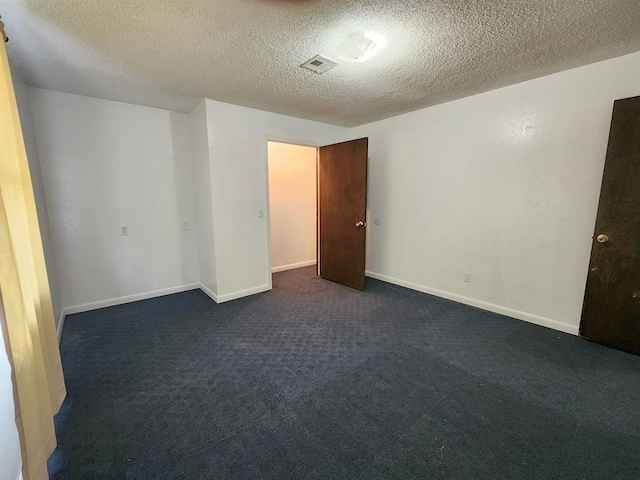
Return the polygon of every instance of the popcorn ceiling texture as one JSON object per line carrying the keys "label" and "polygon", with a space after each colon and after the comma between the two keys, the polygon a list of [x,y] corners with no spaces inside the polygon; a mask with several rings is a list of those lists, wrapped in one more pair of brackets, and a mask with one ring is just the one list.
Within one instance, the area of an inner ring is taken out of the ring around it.
{"label": "popcorn ceiling texture", "polygon": [[[346,126],[353,126],[640,50],[640,4],[639,0],[365,0],[355,1],[321,0],[296,3],[253,0],[138,0],[131,3],[97,0],[0,0],[0,8],[10,40],[8,47],[12,60],[29,85],[60,91],[187,112],[201,97]],[[298,67],[317,53],[336,59],[335,50],[341,40],[354,31],[374,31],[387,39],[387,47],[367,63],[343,64],[321,76]]]}

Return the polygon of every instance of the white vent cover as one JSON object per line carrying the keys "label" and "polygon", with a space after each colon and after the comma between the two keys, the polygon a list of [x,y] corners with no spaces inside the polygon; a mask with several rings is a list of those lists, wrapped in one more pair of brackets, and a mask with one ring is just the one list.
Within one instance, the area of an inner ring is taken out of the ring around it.
{"label": "white vent cover", "polygon": [[314,73],[321,74],[327,72],[339,64],[327,58],[320,55],[317,55],[312,58],[306,62],[299,66],[303,68],[313,71]]}

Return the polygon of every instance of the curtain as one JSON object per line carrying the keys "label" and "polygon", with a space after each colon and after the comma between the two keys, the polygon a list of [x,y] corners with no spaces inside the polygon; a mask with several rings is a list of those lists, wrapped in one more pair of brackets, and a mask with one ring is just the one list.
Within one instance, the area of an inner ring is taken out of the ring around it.
{"label": "curtain", "polygon": [[56,444],[53,416],[59,409],[66,394],[59,351],[46,269],[31,180],[13,86],[4,42],[0,42],[0,293],[5,312],[8,352],[13,368],[16,423],[20,436],[24,480],[48,479],[46,463]]}

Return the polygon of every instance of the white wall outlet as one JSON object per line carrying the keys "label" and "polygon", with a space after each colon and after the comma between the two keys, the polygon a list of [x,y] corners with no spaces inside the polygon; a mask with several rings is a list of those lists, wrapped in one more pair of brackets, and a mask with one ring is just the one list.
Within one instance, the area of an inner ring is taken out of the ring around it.
{"label": "white wall outlet", "polygon": [[257,217],[259,218],[263,218],[264,216],[264,212],[263,208],[258,208],[257,211]]}
{"label": "white wall outlet", "polygon": [[187,231],[190,230],[190,226],[188,221],[183,221],[182,224],[182,229],[183,231]]}
{"label": "white wall outlet", "polygon": [[463,274],[463,281],[469,283],[471,282],[471,279],[472,273],[468,271],[465,271]]}
{"label": "white wall outlet", "polygon": [[375,225],[377,226],[381,225],[382,221],[380,217],[375,217],[374,222]]}
{"label": "white wall outlet", "polygon": [[122,225],[120,228],[120,234],[123,235],[129,235],[129,229],[128,225]]}

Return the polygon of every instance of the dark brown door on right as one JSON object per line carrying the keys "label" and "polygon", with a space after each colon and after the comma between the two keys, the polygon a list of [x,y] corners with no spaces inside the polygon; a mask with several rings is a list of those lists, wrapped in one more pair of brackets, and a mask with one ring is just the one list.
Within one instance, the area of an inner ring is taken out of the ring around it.
{"label": "dark brown door on right", "polygon": [[615,101],[600,198],[580,328],[581,335],[596,342],[640,355],[640,97]]}

